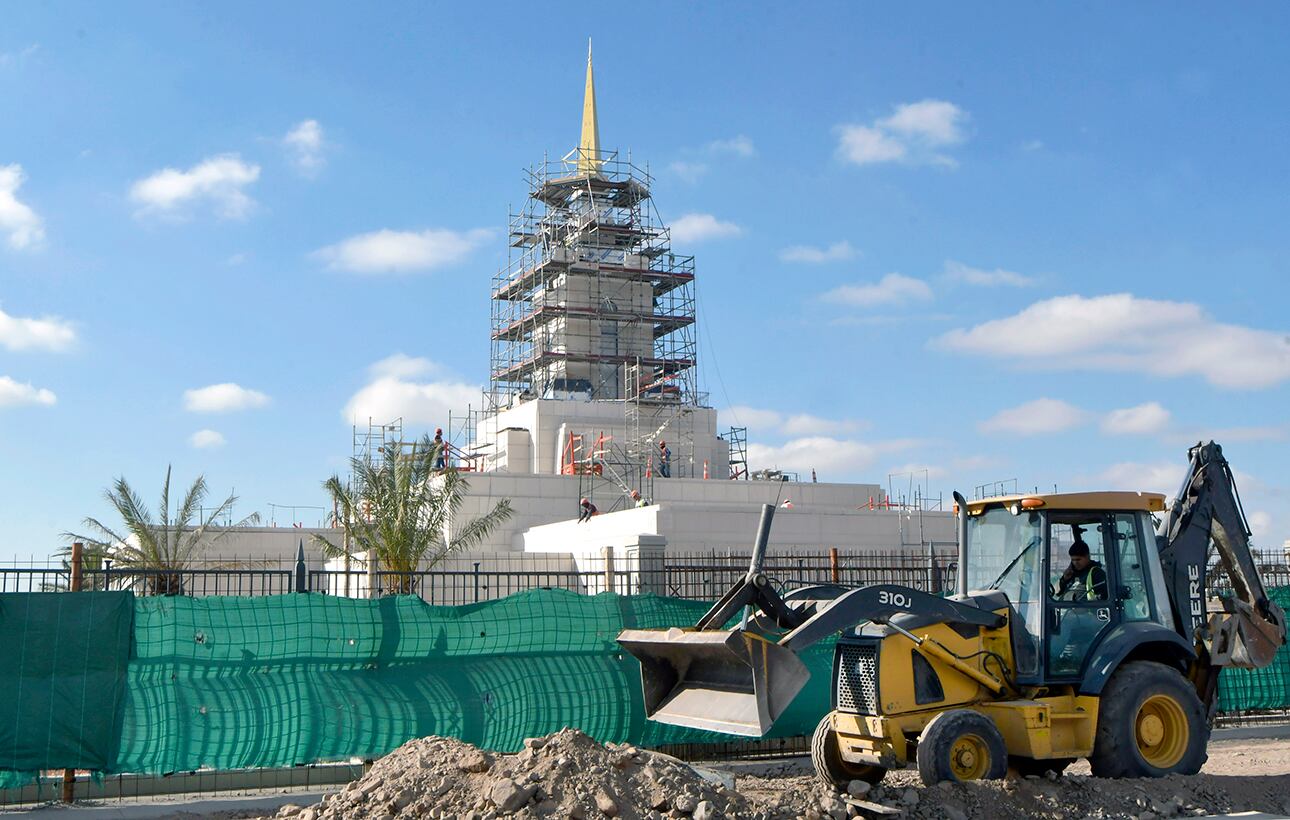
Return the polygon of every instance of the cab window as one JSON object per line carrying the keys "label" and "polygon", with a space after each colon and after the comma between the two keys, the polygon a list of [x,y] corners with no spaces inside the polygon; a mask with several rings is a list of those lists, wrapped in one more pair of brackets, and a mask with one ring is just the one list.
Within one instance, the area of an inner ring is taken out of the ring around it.
{"label": "cab window", "polygon": [[1122,603],[1121,616],[1125,621],[1148,621],[1153,620],[1147,586],[1147,575],[1144,548],[1138,527],[1138,514],[1122,513],[1114,515],[1114,536],[1117,544],[1119,589],[1117,597]]}

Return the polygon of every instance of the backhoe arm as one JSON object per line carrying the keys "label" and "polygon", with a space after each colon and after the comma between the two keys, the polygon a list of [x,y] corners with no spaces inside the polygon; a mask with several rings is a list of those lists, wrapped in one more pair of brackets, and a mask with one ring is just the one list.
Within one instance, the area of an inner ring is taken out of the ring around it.
{"label": "backhoe arm", "polygon": [[[1185,480],[1168,512],[1159,542],[1161,562],[1180,633],[1186,641],[1204,644],[1212,665],[1260,668],[1270,664],[1278,648],[1286,642],[1286,623],[1284,611],[1268,597],[1250,549],[1249,532],[1230,467],[1219,445],[1211,441],[1198,444],[1189,450],[1190,463]],[[1223,600],[1223,612],[1208,614],[1206,602],[1206,574],[1210,544],[1215,545],[1221,565],[1231,583],[1233,595]]]}

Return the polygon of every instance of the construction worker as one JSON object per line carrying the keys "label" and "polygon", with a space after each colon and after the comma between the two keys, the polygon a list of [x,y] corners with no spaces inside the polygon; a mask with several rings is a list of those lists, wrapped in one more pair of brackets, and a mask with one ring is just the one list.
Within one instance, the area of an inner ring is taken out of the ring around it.
{"label": "construction worker", "polygon": [[643,498],[638,490],[632,490],[630,495],[635,507],[639,508],[648,506],[649,502]]}
{"label": "construction worker", "polygon": [[582,523],[590,520],[590,518],[598,513],[597,507],[587,498],[583,497],[580,502],[580,511],[578,523]]}
{"label": "construction worker", "polygon": [[435,462],[434,469],[441,470],[445,468],[445,444],[442,432],[442,428],[436,428],[433,441]]}
{"label": "construction worker", "polygon": [[1091,559],[1089,547],[1083,540],[1076,540],[1069,549],[1070,565],[1063,573],[1054,597],[1062,600],[1079,601],[1104,601],[1108,599],[1108,584],[1106,572],[1099,562]]}
{"label": "construction worker", "polygon": [[670,478],[670,466],[671,452],[664,440],[659,440],[658,444],[659,448],[659,460],[660,458],[659,473],[662,478]]}

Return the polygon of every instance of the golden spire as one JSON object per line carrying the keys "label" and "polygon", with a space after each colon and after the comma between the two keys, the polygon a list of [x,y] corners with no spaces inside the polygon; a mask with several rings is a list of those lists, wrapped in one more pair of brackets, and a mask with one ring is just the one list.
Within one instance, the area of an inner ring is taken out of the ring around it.
{"label": "golden spire", "polygon": [[589,38],[581,138],[578,151],[578,169],[580,173],[595,174],[600,170],[600,146],[592,61],[591,39]]}

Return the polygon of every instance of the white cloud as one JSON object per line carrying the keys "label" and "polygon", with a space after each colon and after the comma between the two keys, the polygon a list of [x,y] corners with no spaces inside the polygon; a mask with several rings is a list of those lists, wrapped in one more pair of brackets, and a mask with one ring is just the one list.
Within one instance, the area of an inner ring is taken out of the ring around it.
{"label": "white cloud", "polygon": [[190,438],[190,443],[193,448],[204,449],[217,448],[223,446],[226,442],[225,437],[219,432],[209,429],[202,429],[192,434]]}
{"label": "white cloud", "polygon": [[919,442],[912,440],[897,440],[871,443],[828,436],[807,436],[789,440],[781,445],[773,446],[752,442],[748,446],[749,463],[754,469],[771,468],[794,471],[807,475],[813,468],[819,473],[830,473],[828,481],[855,475],[873,466],[882,455],[916,446]]}
{"label": "white cloud", "polygon": [[992,271],[975,268],[953,260],[947,260],[944,266],[943,275],[946,279],[984,287],[1004,286],[1013,287],[1027,287],[1035,284],[1036,279],[1018,273],[998,268]]}
{"label": "white cloud", "polygon": [[982,433],[995,433],[1028,436],[1062,431],[1084,424],[1090,418],[1087,412],[1064,401],[1047,398],[1040,398],[1013,408],[1003,410],[977,426]]}
{"label": "white cloud", "polygon": [[868,426],[861,422],[850,420],[838,420],[828,419],[808,414],[794,414],[785,418],[779,428],[784,435],[795,436],[822,435],[828,434],[833,435],[856,432]]}
{"label": "white cloud", "polygon": [[874,465],[879,453],[873,446],[857,441],[845,440],[824,436],[797,438],[778,446],[770,446],[758,443],[750,443],[748,447],[748,459],[756,469],[771,468],[808,473],[813,469],[818,471],[844,475],[859,472]]}
{"label": "white cloud", "polygon": [[1257,510],[1249,513],[1247,517],[1251,532],[1253,541],[1270,546],[1268,543],[1271,539],[1267,537],[1269,531],[1272,527],[1273,521],[1271,514],[1265,511]]}
{"label": "white cloud", "polygon": [[429,229],[421,231],[398,231],[384,229],[354,236],[314,252],[313,256],[322,261],[331,269],[366,274],[393,273],[430,270],[461,262],[493,235],[487,228],[458,231],[444,229]]}
{"label": "white cloud", "polygon": [[967,118],[966,112],[951,102],[931,99],[897,106],[893,114],[868,124],[847,124],[839,127],[838,155],[845,161],[859,165],[898,161],[913,164],[931,164],[954,166],[958,162],[939,150],[963,142],[965,138],[962,127]]}
{"label": "white cloud", "polygon": [[772,410],[755,408],[744,405],[736,405],[719,412],[718,416],[739,425],[751,428],[755,434],[763,436],[767,434],[785,436],[837,435],[857,432],[869,426],[862,421],[827,419],[805,413],[785,414]]}
{"label": "white cloud", "polygon": [[186,390],[184,394],[185,409],[191,412],[219,413],[237,411],[265,406],[271,401],[265,393],[243,387],[234,383],[222,383],[195,389]]}
{"label": "white cloud", "polygon": [[67,350],[76,340],[75,331],[71,323],[58,317],[49,316],[38,318],[30,318],[11,316],[0,309],[0,345],[11,351],[20,351],[32,349],[55,351]]}
{"label": "white cloud", "polygon": [[0,408],[27,405],[42,405],[47,406],[54,405],[57,400],[55,394],[47,389],[34,387],[31,383],[20,383],[7,376],[0,376]]}
{"label": "white cloud", "polygon": [[892,115],[878,121],[877,125],[885,130],[924,140],[933,145],[951,145],[961,142],[963,138],[961,127],[967,115],[959,107],[949,102],[929,99],[914,103],[899,105]]}
{"label": "white cloud", "polygon": [[6,234],[9,247],[16,250],[34,249],[42,244],[45,237],[42,220],[31,207],[18,200],[17,191],[26,179],[21,164],[13,164],[0,167],[0,232]]}
{"label": "white cloud", "polygon": [[421,357],[412,357],[401,353],[396,353],[369,366],[369,373],[375,378],[386,377],[400,379],[412,378],[440,371],[440,367],[428,359]]}
{"label": "white cloud", "polygon": [[671,226],[671,236],[674,241],[682,243],[700,242],[705,240],[731,237],[741,235],[742,229],[734,223],[721,221],[711,214],[689,213],[678,218]]}
{"label": "white cloud", "polygon": [[305,176],[313,176],[325,165],[326,161],[323,155],[325,146],[323,130],[317,120],[307,119],[294,126],[282,139],[282,143],[289,153],[292,162],[298,171]]}
{"label": "white cloud", "polygon": [[864,307],[880,305],[894,305],[917,301],[931,300],[933,293],[931,289],[924,281],[895,273],[889,273],[876,283],[840,286],[824,294],[822,298],[827,301]]}
{"label": "white cloud", "polygon": [[696,182],[708,172],[709,168],[707,164],[700,162],[696,162],[679,160],[671,163],[668,167],[670,171],[684,182],[692,184]]}
{"label": "white cloud", "polygon": [[718,417],[726,419],[736,425],[764,430],[769,429],[778,430],[783,423],[783,415],[776,411],[756,408],[743,405],[735,405],[718,412]]}
{"label": "white cloud", "polygon": [[751,139],[744,135],[739,135],[732,138],[723,140],[715,140],[708,144],[708,149],[715,153],[729,153],[744,158],[755,156],[756,150]]}
{"label": "white cloud", "polygon": [[1114,464],[1096,476],[1100,489],[1163,493],[1170,500],[1177,491],[1185,470],[1176,463],[1153,463],[1123,462]]}
{"label": "white cloud", "polygon": [[956,329],[932,341],[934,345],[953,351],[1009,359],[1038,369],[1061,370],[1087,369],[1138,372],[1167,377],[1198,375],[1217,387],[1254,389],[1268,387],[1290,379],[1290,335],[1223,323],[1208,318],[1197,304],[1144,299],[1126,293],[1096,297],[1066,296],[1040,301],[1012,316],[987,322],[968,329]]}
{"label": "white cloud", "polygon": [[432,381],[414,381],[412,377],[438,371],[438,367],[427,360],[396,354],[372,365],[369,369],[372,379],[351,397],[341,413],[347,422],[370,418],[380,423],[400,417],[408,425],[445,426],[450,412],[461,412],[468,404],[479,404],[480,387],[452,380]]}
{"label": "white cloud", "polygon": [[1132,407],[1113,410],[1104,417],[1101,426],[1102,431],[1114,435],[1159,433],[1164,431],[1171,418],[1170,412],[1157,402],[1149,402]]}
{"label": "white cloud", "polygon": [[840,134],[838,152],[843,159],[854,164],[860,165],[903,160],[908,152],[903,142],[874,128],[860,125],[844,125],[839,128]]}
{"label": "white cloud", "polygon": [[812,264],[818,264],[836,261],[843,261],[855,258],[857,252],[848,241],[844,240],[829,245],[823,248],[808,246],[791,246],[780,251],[779,257],[782,261]]}
{"label": "white cloud", "polygon": [[260,166],[243,162],[237,154],[225,154],[207,158],[187,170],[166,168],[134,183],[130,191],[130,198],[141,205],[141,214],[181,215],[186,207],[205,201],[211,204],[220,218],[239,219],[247,216],[255,203],[246,193],[244,189],[259,179]]}

